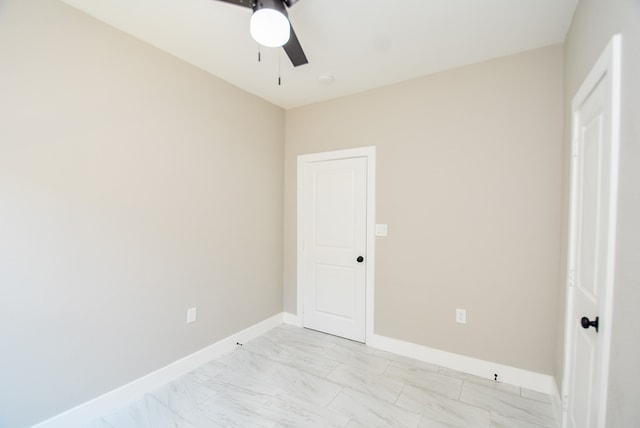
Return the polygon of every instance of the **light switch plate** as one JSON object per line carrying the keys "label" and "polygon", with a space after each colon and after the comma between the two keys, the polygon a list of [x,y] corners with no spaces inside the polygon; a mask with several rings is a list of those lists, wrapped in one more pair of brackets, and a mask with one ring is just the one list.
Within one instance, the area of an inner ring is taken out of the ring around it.
{"label": "light switch plate", "polygon": [[388,232],[388,225],[386,224],[376,224],[375,228],[375,232],[376,236],[387,236]]}
{"label": "light switch plate", "polygon": [[464,309],[456,309],[456,322],[465,324],[466,322],[466,310]]}
{"label": "light switch plate", "polygon": [[191,308],[190,307],[187,311],[187,323],[191,323],[196,321],[197,317],[197,308],[195,307]]}

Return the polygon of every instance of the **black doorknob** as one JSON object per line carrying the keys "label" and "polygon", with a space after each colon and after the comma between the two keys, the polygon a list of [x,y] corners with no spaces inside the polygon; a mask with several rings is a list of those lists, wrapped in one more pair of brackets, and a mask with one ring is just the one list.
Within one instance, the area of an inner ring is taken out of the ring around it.
{"label": "black doorknob", "polygon": [[357,260],[358,263],[362,263],[364,259],[362,256],[358,256],[356,260]]}
{"label": "black doorknob", "polygon": [[599,321],[599,317],[596,317],[594,321],[590,321],[587,317],[582,317],[581,320],[581,325],[584,329],[588,329],[590,327],[595,327],[596,332],[598,332]]}

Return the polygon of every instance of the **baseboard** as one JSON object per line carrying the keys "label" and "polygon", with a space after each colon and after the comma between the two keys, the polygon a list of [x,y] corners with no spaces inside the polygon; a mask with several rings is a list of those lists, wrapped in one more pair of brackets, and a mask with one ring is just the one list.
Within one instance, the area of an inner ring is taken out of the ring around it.
{"label": "baseboard", "polygon": [[550,392],[552,407],[556,420],[556,426],[559,428],[563,426],[563,405],[561,396],[558,388],[557,383],[554,378],[552,385],[551,394]]}
{"label": "baseboard", "polygon": [[140,378],[44,421],[31,428],[61,428],[80,427],[99,417],[113,412],[129,404],[134,400],[191,371],[217,357],[233,350],[237,342],[243,343],[256,337],[283,323],[284,314],[280,313],[221,340],[211,345]]}
{"label": "baseboard", "polygon": [[493,380],[494,374],[498,374],[498,381],[548,394],[552,394],[552,385],[556,384],[552,376],[538,373],[500,364],[465,356],[379,335],[374,334],[367,339],[367,345],[382,350],[394,353],[462,372]]}
{"label": "baseboard", "polygon": [[301,319],[295,314],[284,312],[283,315],[283,322],[286,324],[298,327],[303,327],[303,324]]}

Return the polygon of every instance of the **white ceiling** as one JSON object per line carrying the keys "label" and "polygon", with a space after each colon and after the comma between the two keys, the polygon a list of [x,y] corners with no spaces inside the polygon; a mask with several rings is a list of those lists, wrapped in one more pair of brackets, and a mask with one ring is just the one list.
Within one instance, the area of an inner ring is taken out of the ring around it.
{"label": "white ceiling", "polygon": [[[301,0],[289,10],[289,16],[310,63],[294,69],[283,50],[276,48],[262,48],[262,62],[257,61],[258,46],[249,33],[250,9],[214,0],[63,0],[64,2],[241,88],[284,108],[291,108],[354,93],[445,70],[564,41],[577,0]],[[332,75],[333,83],[322,83],[317,79],[322,75]],[[279,60],[283,85],[278,85]]]}

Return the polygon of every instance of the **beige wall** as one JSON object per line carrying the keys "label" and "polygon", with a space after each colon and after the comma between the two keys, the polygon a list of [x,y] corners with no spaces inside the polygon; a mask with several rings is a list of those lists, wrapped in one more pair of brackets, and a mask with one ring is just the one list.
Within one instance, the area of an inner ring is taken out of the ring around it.
{"label": "beige wall", "polygon": [[[562,175],[562,47],[553,46],[425,77],[324,103],[286,111],[285,183],[285,311],[296,313],[296,184],[296,155],[368,145],[377,146],[377,222],[389,224],[389,236],[376,240],[375,333],[457,353],[552,375],[556,345]],[[468,325],[455,324],[455,308],[467,309]]]}
{"label": "beige wall", "polygon": [[[569,112],[571,99],[613,34],[622,33],[622,101],[619,194],[619,208],[616,259],[614,301],[614,319],[602,322],[612,322],[613,329],[607,407],[607,427],[636,427],[640,418],[640,410],[638,390],[640,383],[640,342],[637,331],[638,311],[640,304],[640,113],[640,3],[636,0],[580,0],[565,45],[565,111]],[[562,378],[562,331],[560,331],[557,363],[558,381]],[[570,129],[569,116],[565,115],[565,153],[570,149]],[[561,317],[564,317],[565,289],[561,287]],[[565,154],[565,171],[569,171],[569,158]]]}
{"label": "beige wall", "polygon": [[[0,427],[22,427],[35,423],[148,373],[257,322],[282,311],[282,236],[284,111],[104,25],[67,6],[47,0],[0,0]],[[186,326],[186,309],[197,305],[199,321]]]}

